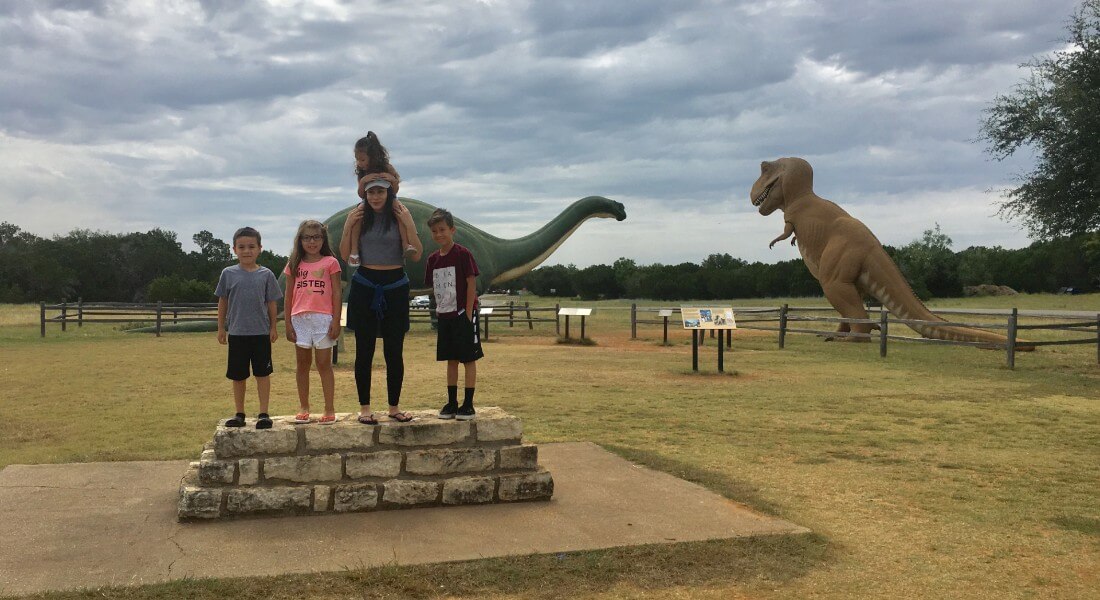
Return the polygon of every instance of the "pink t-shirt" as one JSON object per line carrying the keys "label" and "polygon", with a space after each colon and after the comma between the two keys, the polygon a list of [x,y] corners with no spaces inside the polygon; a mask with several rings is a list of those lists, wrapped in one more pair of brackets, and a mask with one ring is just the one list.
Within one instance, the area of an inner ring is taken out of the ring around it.
{"label": "pink t-shirt", "polygon": [[[291,290],[292,297],[286,298],[292,302],[291,316],[309,312],[315,313],[333,314],[331,281],[332,275],[342,271],[338,261],[333,256],[323,256],[318,262],[299,262],[297,275],[293,279]],[[290,277],[290,263],[284,269],[284,274]]]}

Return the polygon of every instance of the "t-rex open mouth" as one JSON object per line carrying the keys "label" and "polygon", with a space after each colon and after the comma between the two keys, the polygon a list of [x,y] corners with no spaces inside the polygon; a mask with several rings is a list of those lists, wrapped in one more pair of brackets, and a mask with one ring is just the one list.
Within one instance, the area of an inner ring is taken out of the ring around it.
{"label": "t-rex open mouth", "polygon": [[752,200],[752,206],[758,206],[765,201],[774,185],[778,182],[778,178],[776,180],[769,184],[756,198]]}

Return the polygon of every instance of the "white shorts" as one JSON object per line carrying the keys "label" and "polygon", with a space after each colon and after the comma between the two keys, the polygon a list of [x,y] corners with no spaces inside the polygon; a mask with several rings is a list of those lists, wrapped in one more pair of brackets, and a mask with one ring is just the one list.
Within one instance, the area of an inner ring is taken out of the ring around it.
{"label": "white shorts", "polygon": [[292,315],[290,320],[296,335],[296,346],[303,348],[327,349],[335,346],[335,341],[328,337],[328,330],[332,320],[332,314],[309,312]]}

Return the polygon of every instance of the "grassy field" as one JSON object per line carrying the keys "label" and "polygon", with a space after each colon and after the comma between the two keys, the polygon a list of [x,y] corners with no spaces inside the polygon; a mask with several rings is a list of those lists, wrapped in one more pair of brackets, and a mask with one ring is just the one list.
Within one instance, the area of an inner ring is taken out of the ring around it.
{"label": "grassy field", "polygon": [[[826,343],[811,335],[792,335],[780,351],[773,333],[738,331],[726,359],[727,374],[716,374],[713,342],[701,351],[702,374],[691,373],[689,335],[675,329],[673,346],[660,346],[660,326],[643,327],[638,340],[629,340],[629,301],[593,303],[598,308],[586,326],[595,346],[555,344],[552,325],[495,325],[479,370],[478,402],[499,405],[524,419],[525,434],[533,443],[591,440],[633,461],[697,482],[736,501],[813,529],[814,536],[651,546],[551,556],[529,556],[420,567],[389,567],[320,575],[197,581],[46,595],[51,598],[525,598],[801,598],[812,597],[1091,598],[1100,587],[1100,374],[1094,345],[1049,347],[1017,357],[1016,370],[1007,370],[1001,352],[915,344],[893,344],[888,358],[880,360],[876,344]],[[36,306],[0,306],[0,418],[10,424],[34,420],[34,427],[9,427],[0,441],[0,464],[194,458],[232,404],[224,374],[224,351],[211,334],[134,335],[94,324],[62,333],[52,324],[45,339],[39,338]],[[441,368],[434,362],[434,335],[419,324],[407,340],[405,408],[436,407],[444,397]],[[1100,311],[1100,295],[1026,296],[940,301],[933,306],[1043,308]],[[288,414],[296,408],[292,347],[283,340],[276,346],[273,413]],[[356,404],[350,365],[337,367],[337,410],[352,410]],[[739,306],[775,304],[784,300],[757,300]],[[790,304],[824,303],[795,298]]]}

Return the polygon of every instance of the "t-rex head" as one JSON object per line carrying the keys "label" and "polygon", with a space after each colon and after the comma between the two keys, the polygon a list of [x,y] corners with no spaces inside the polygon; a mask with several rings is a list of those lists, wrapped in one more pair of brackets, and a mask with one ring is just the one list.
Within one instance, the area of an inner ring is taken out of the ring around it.
{"label": "t-rex head", "polygon": [[788,201],[812,192],[813,172],[809,163],[798,157],[788,157],[761,163],[761,175],[754,183],[750,191],[750,199],[753,205],[757,207],[761,215],[769,215],[777,209],[785,210]]}

